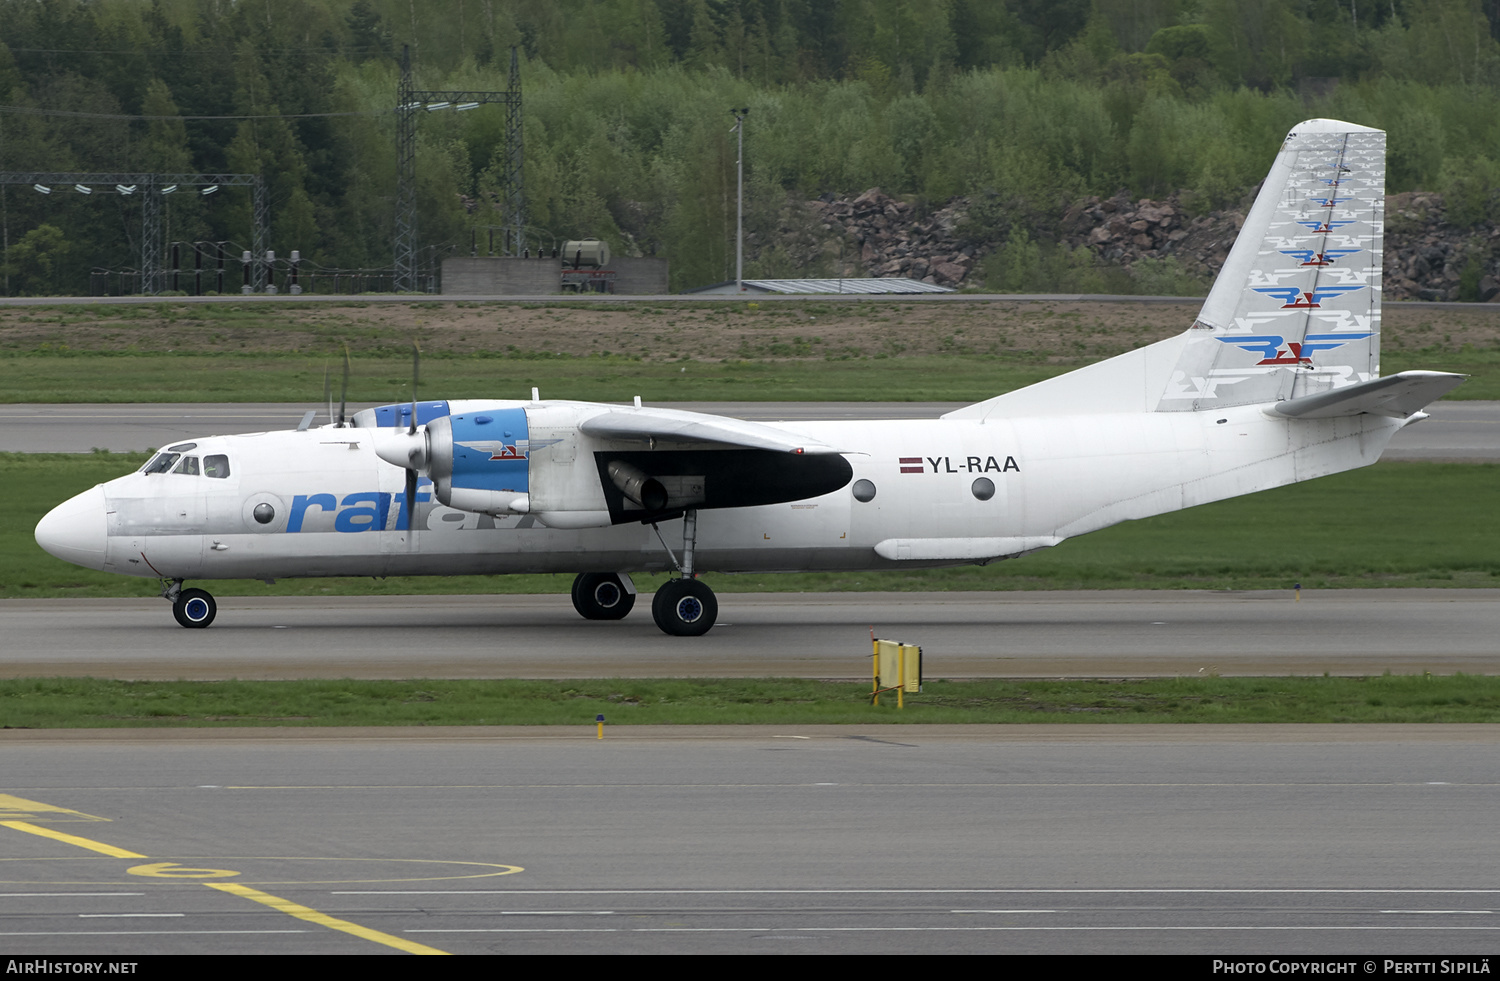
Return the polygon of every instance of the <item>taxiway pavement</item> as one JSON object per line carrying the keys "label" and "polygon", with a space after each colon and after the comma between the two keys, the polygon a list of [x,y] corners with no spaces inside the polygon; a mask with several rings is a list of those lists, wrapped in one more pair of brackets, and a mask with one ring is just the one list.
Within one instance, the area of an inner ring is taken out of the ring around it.
{"label": "taxiway pavement", "polygon": [[[326,408],[302,403],[241,404],[162,404],[0,404],[0,451],[83,453],[96,448],[118,452],[148,450],[195,436],[234,434],[295,428],[308,408],[319,409],[318,426],[327,422]],[[1500,461],[1500,401],[1440,401],[1429,408],[1430,418],[1396,433],[1383,459],[1482,462]],[[662,403],[662,407],[686,409],[757,420],[934,418],[961,405],[957,403],[698,402],[694,403]]]}
{"label": "taxiway pavement", "polygon": [[583,621],[563,595],[331,597],[221,597],[215,624],[208,630],[183,630],[160,599],[7,600],[0,603],[0,677],[93,676],[127,679],[443,678],[714,677],[778,676],[867,679],[871,628],[880,636],[922,646],[927,677],[1137,677],[1205,675],[1367,675],[1384,673],[1500,673],[1500,590],[1492,589],[1305,590],[1299,603],[1291,591],[1210,592],[1154,590],[931,593],[721,594],[719,623],[702,638],[668,638],[654,626],[645,602],[621,622]]}
{"label": "taxiway pavement", "polygon": [[1492,954],[1500,935],[1500,854],[1491,846],[1500,793],[1493,766],[1500,726],[1081,726],[611,728],[600,742],[589,726],[576,730],[211,730],[0,733],[6,764],[0,801],[0,937],[8,951],[39,954],[251,953],[931,953]]}

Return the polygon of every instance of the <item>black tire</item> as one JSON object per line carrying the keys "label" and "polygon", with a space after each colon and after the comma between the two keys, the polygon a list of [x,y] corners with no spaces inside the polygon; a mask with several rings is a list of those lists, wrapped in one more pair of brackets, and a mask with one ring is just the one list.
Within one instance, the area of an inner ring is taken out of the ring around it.
{"label": "black tire", "polygon": [[583,573],[575,577],[572,589],[572,601],[578,613],[588,620],[619,620],[628,615],[635,605],[636,595],[628,590],[618,574],[612,573]]}
{"label": "black tire", "polygon": [[191,588],[181,590],[172,607],[174,616],[178,623],[185,628],[207,628],[216,618],[216,603],[211,594],[201,589]]}
{"label": "black tire", "polygon": [[674,579],[666,582],[657,591],[653,600],[653,616],[658,628],[671,636],[701,636],[711,629],[717,619],[717,601],[713,591],[705,584],[695,579]]}

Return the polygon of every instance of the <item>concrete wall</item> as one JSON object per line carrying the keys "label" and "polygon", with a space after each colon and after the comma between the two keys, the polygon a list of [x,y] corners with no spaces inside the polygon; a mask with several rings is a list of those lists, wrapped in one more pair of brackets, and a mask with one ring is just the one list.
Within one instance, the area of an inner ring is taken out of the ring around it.
{"label": "concrete wall", "polygon": [[668,293],[668,260],[654,257],[628,257],[616,256],[611,258],[611,266],[618,273],[615,288],[616,294],[645,295],[659,295]]}
{"label": "concrete wall", "polygon": [[561,259],[522,259],[506,257],[453,257],[444,260],[442,267],[442,294],[447,295],[547,295],[559,292]]}
{"label": "concrete wall", "polygon": [[[444,260],[442,268],[442,294],[450,295],[551,295],[560,293],[562,260],[549,258],[479,257],[452,257]],[[619,294],[664,294],[668,292],[668,261],[660,258],[612,257],[611,266],[616,273],[615,292]]]}

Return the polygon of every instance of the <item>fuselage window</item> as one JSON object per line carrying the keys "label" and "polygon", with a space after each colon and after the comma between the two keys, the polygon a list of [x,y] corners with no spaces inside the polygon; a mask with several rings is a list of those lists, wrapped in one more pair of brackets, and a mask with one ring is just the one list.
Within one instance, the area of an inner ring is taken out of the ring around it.
{"label": "fuselage window", "polygon": [[220,454],[206,456],[203,461],[203,473],[210,478],[226,478],[231,474],[227,456]]}
{"label": "fuselage window", "polygon": [[146,474],[155,474],[168,472],[181,454],[168,452],[163,452],[154,457],[141,471]]}
{"label": "fuselage window", "polygon": [[172,472],[176,474],[195,475],[199,475],[199,458],[196,456],[186,456],[181,462]]}

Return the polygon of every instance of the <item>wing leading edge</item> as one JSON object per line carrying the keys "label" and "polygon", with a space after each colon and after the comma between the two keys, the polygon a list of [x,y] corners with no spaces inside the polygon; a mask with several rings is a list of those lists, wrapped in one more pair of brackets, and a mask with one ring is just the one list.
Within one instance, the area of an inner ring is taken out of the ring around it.
{"label": "wing leading edge", "polygon": [[691,411],[656,408],[621,408],[606,411],[580,421],[579,430],[590,437],[610,439],[667,441],[677,443],[714,443],[745,448],[812,455],[837,454],[840,450],[811,438],[763,424]]}

